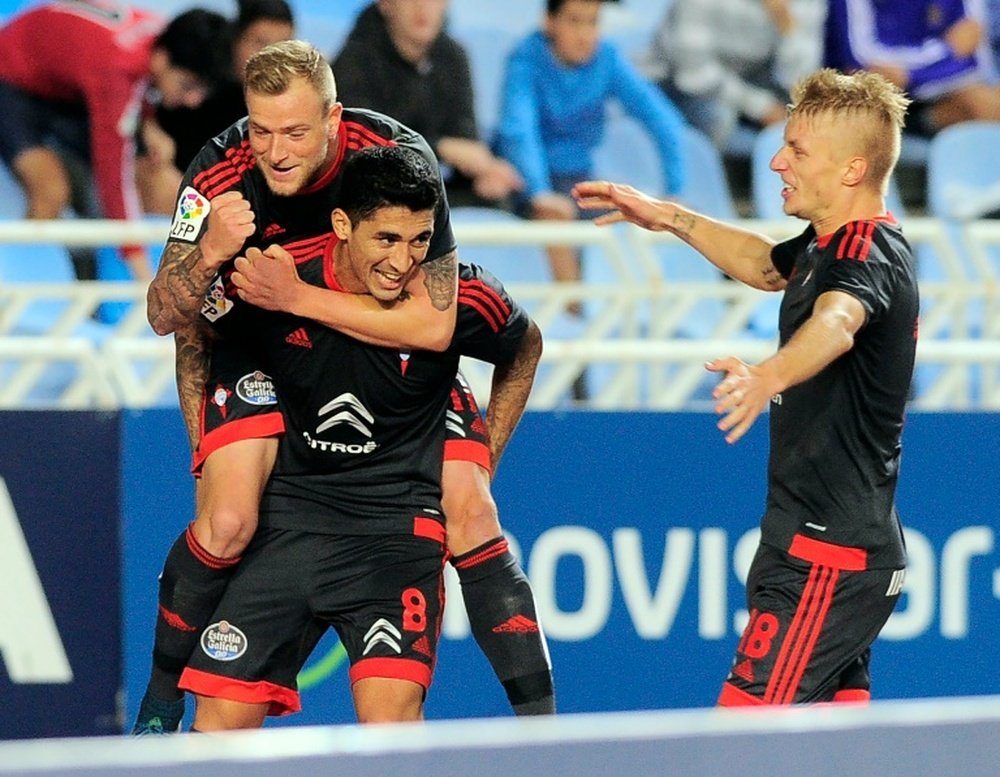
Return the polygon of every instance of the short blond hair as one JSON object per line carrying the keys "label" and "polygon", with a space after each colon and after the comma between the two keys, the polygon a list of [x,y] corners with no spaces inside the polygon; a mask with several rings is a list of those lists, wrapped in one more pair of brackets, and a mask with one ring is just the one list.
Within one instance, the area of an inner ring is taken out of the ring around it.
{"label": "short blond hair", "polygon": [[296,40],[285,40],[267,46],[251,56],[247,62],[245,74],[245,92],[269,95],[279,95],[285,92],[294,78],[303,78],[312,86],[322,99],[324,112],[330,109],[337,100],[336,84],[331,67],[320,51],[307,42]]}
{"label": "short blond hair", "polygon": [[910,99],[897,86],[879,74],[865,71],[857,71],[847,74],[825,67],[800,80],[792,89],[789,117],[814,118],[825,115],[844,117],[854,122],[856,126],[851,133],[868,162],[871,176],[883,191],[900,154],[901,136]]}

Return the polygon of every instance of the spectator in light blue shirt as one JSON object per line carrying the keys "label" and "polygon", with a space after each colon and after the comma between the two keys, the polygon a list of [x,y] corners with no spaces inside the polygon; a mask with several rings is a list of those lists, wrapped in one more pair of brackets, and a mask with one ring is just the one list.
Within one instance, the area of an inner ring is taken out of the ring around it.
{"label": "spectator in light blue shirt", "polygon": [[[518,211],[529,219],[570,220],[580,217],[570,192],[575,183],[592,177],[592,153],[602,140],[607,105],[613,100],[647,128],[659,151],[667,195],[681,192],[683,185],[681,142],[684,119],[671,102],[629,63],[611,42],[600,39],[599,16],[602,0],[548,0],[543,29],[533,33],[515,47],[507,59],[500,118],[496,140],[496,152],[515,166],[526,184]],[[555,281],[579,282],[581,275],[579,255],[571,247],[549,247],[548,253]],[[573,390],[578,399],[587,396],[581,383]],[[569,313],[580,316],[579,306],[572,306]]]}

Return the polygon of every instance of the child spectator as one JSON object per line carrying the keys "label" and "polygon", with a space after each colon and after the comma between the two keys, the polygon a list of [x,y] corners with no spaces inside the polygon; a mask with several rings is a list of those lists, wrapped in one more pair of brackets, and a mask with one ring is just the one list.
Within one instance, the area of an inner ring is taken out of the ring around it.
{"label": "child spectator", "polygon": [[[606,107],[613,99],[646,127],[659,150],[667,195],[682,191],[681,134],[685,123],[682,116],[663,94],[631,65],[611,42],[600,38],[599,17],[602,0],[548,0],[543,26],[516,46],[507,61],[496,144],[498,154],[512,163],[525,181],[518,212],[529,218],[543,220],[571,220],[581,217],[569,193],[575,184],[592,177],[592,153],[603,137]],[[553,278],[561,282],[578,282],[581,278],[580,256],[574,248],[553,245],[547,249]],[[587,399],[586,385],[580,380],[573,389],[575,399]],[[568,313],[580,317],[580,305],[572,305]]]}

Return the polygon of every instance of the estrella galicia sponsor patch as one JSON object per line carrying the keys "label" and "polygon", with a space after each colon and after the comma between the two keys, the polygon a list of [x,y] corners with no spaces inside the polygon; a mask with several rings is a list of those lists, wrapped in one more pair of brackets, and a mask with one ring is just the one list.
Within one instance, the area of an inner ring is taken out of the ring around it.
{"label": "estrella galicia sponsor patch", "polygon": [[241,657],[247,650],[248,642],[245,634],[237,627],[224,620],[208,626],[201,635],[200,644],[203,651],[211,658],[221,661],[232,661]]}
{"label": "estrella galicia sponsor patch", "polygon": [[223,316],[230,312],[234,306],[234,302],[226,296],[224,284],[220,276],[217,275],[206,293],[201,312],[202,316],[213,323]]}
{"label": "estrella galicia sponsor patch", "polygon": [[198,239],[201,227],[211,208],[210,201],[190,186],[186,186],[181,193],[169,234],[170,238],[189,242],[193,242]]}
{"label": "estrella galicia sponsor patch", "polygon": [[277,404],[276,392],[271,378],[262,372],[258,370],[239,378],[235,388],[238,397],[248,404],[259,406]]}

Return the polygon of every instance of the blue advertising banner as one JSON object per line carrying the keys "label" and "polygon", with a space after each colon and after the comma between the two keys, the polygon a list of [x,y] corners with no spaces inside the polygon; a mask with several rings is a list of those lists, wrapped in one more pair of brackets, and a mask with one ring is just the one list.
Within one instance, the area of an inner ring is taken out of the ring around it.
{"label": "blue advertising banner", "polygon": [[[742,581],[754,550],[765,495],[766,423],[760,423],[736,446],[725,445],[711,415],[650,413],[533,413],[526,415],[497,472],[494,491],[504,525],[531,580],[551,650],[561,712],[699,707],[713,705],[745,619]],[[904,461],[898,502],[906,526],[910,561],[903,599],[875,648],[872,668],[875,699],[999,693],[1000,681],[981,668],[990,665],[1000,627],[1000,556],[996,548],[1000,509],[993,495],[1000,444],[1000,416],[988,414],[910,415],[904,435]],[[134,714],[148,672],[157,574],[168,548],[190,518],[192,506],[187,444],[175,410],[127,415],[125,426],[125,641],[128,715]],[[469,633],[458,586],[451,580],[438,666],[426,706],[428,718],[509,715],[507,700]],[[316,651],[300,677],[305,711],[275,723],[304,724],[353,721],[343,652],[332,637]]]}
{"label": "blue advertising banner", "polygon": [[0,607],[0,738],[54,737],[112,734],[120,730],[116,701],[121,679],[119,493],[119,433],[117,412],[0,412]]}

